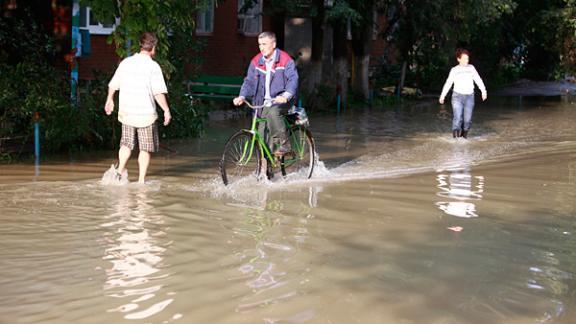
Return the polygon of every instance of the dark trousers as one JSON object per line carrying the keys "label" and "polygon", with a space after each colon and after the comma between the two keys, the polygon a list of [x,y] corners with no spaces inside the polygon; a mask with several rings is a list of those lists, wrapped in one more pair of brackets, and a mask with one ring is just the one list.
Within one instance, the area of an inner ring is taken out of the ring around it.
{"label": "dark trousers", "polygon": [[281,145],[285,143],[288,144],[287,138],[288,138],[287,134],[286,125],[285,126],[283,115],[287,113],[288,107],[288,103],[283,105],[276,105],[268,107],[264,107],[260,115],[263,118],[267,119],[267,123],[260,123],[258,131],[262,134],[269,148],[274,152]]}

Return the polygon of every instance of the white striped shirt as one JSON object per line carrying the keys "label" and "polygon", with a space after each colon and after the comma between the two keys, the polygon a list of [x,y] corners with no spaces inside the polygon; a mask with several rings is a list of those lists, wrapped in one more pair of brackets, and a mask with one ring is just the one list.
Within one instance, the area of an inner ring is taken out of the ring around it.
{"label": "white striped shirt", "polygon": [[121,123],[135,127],[146,127],[150,125],[158,118],[154,96],[163,93],[167,93],[167,88],[163,77],[161,68],[149,55],[137,53],[125,59],[121,62],[108,86],[113,89],[120,91],[119,100],[119,107],[118,118]]}

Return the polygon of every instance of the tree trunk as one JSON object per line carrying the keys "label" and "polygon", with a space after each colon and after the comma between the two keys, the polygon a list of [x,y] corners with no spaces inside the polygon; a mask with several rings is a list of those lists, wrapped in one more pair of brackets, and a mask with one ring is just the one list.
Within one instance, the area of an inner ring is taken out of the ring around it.
{"label": "tree trunk", "polygon": [[364,100],[369,100],[370,96],[369,71],[370,65],[370,54],[372,45],[374,29],[374,11],[375,9],[373,0],[367,0],[362,2],[362,6],[357,9],[359,12],[363,13],[363,18],[360,24],[353,27],[353,36],[352,43],[354,54],[354,66],[355,66],[353,78],[354,82],[353,86],[354,92],[361,96]]}
{"label": "tree trunk", "polygon": [[334,68],[334,78],[336,82],[337,90],[340,95],[342,105],[343,107],[347,104],[348,86],[348,72],[349,70],[347,57],[346,38],[346,25],[341,24],[333,26],[333,46]]}
{"label": "tree trunk", "polygon": [[315,5],[318,10],[318,15],[312,18],[312,35],[311,54],[311,58],[308,76],[308,83],[306,86],[309,93],[313,93],[317,86],[321,82],[322,76],[322,68],[324,55],[323,51],[324,47],[324,0],[315,0]]}
{"label": "tree trunk", "polygon": [[359,95],[362,99],[368,100],[370,92],[369,76],[370,58],[370,54],[364,54],[361,56],[355,56],[355,72],[354,83],[353,88],[355,93]]}
{"label": "tree trunk", "polygon": [[325,24],[324,29],[324,36],[325,42],[323,51],[324,51],[322,67],[322,71],[321,82],[324,84],[329,84],[333,82],[334,78],[334,72],[333,74],[334,66],[334,51],[333,47],[334,35],[332,26],[329,24]]}
{"label": "tree trunk", "polygon": [[401,97],[403,88],[404,86],[406,71],[407,66],[407,62],[405,60],[402,65],[400,80],[398,85],[397,94],[398,97]]}

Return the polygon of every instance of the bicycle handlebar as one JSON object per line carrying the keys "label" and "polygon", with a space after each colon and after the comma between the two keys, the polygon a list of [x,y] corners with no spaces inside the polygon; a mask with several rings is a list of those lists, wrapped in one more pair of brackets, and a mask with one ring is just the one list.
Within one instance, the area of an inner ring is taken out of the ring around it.
{"label": "bicycle handlebar", "polygon": [[253,105],[248,101],[245,98],[243,103],[247,105],[249,108],[254,109],[260,109],[268,106],[272,106],[274,103],[274,101],[272,101],[272,103],[267,104],[265,103],[261,105]]}

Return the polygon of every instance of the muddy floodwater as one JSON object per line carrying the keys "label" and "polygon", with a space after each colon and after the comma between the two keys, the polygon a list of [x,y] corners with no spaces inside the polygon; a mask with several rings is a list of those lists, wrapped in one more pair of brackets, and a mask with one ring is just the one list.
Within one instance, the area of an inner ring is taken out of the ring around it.
{"label": "muddy floodwater", "polygon": [[[115,151],[89,156],[45,157],[39,167],[28,163],[0,166],[0,323],[479,323],[576,323],[576,101],[569,97],[543,99],[491,98],[485,103],[477,103],[469,140],[450,138],[450,110],[442,111],[434,104],[395,108],[369,108],[344,111],[340,114],[311,115],[311,129],[316,139],[319,162],[310,181],[298,173],[263,182],[249,177],[234,186],[223,186],[216,167],[226,138],[250,121],[244,118],[211,122],[205,138],[185,141],[164,142],[164,150],[153,159],[147,185],[103,186],[98,180],[115,160]],[[136,158],[129,163],[130,181],[137,181]]]}

